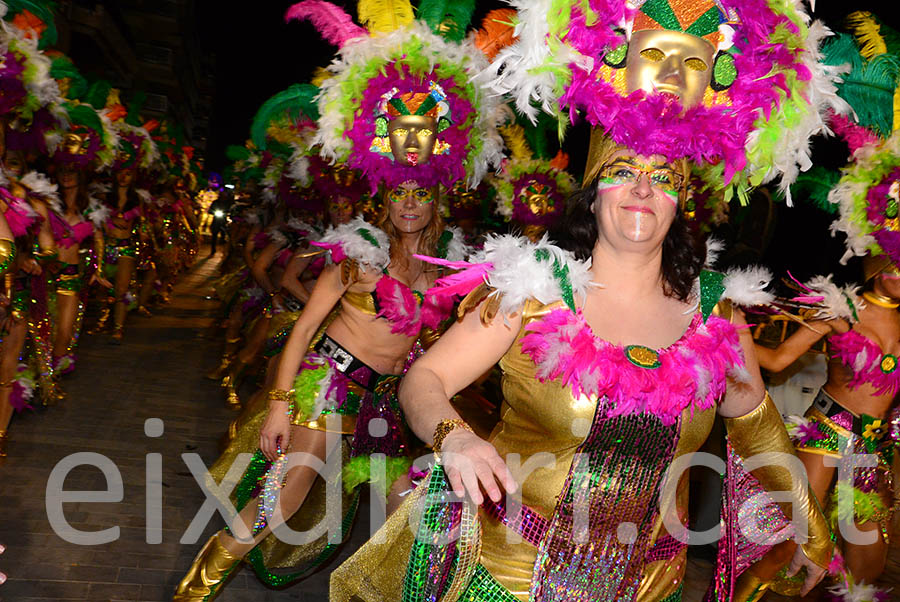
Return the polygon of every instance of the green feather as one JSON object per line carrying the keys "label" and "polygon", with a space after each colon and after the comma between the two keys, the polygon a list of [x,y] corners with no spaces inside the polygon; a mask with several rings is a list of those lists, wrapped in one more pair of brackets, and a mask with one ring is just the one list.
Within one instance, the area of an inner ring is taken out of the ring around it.
{"label": "green feather", "polygon": [[417,18],[427,23],[434,33],[441,36],[450,41],[462,41],[465,37],[467,29],[471,21],[475,6],[475,0],[421,0],[417,12]]}
{"label": "green feather", "polygon": [[227,158],[231,161],[243,161],[249,159],[251,155],[251,151],[244,146],[232,145],[228,145],[225,152]]}
{"label": "green feather", "polygon": [[137,91],[128,105],[128,112],[125,119],[125,122],[130,125],[137,127],[141,127],[143,123],[140,114],[147,97],[146,93],[142,91]]}
{"label": "green feather", "polygon": [[112,87],[110,83],[106,80],[98,80],[91,84],[84,99],[97,110],[105,109],[107,97]]}
{"label": "green feather", "polygon": [[320,119],[315,99],[320,89],[310,84],[294,84],[287,89],[278,93],[266,100],[254,116],[251,127],[251,138],[260,150],[267,150],[267,131],[271,123],[290,121],[295,122],[305,118],[314,121]]}
{"label": "green feather", "polygon": [[77,104],[66,102],[65,106],[69,120],[74,125],[79,125],[90,128],[92,131],[96,132],[102,136],[103,128],[101,120],[96,110],[89,105],[83,104]]}
{"label": "green feather", "polygon": [[794,198],[808,201],[813,205],[829,214],[834,215],[838,213],[838,205],[831,203],[827,198],[830,191],[837,183],[841,176],[840,172],[826,169],[820,166],[815,166],[809,171],[799,174],[796,180],[791,186],[791,193]]}
{"label": "green feather", "polygon": [[852,70],[842,77],[843,82],[837,85],[839,95],[850,104],[856,114],[859,125],[873,129],[886,138],[891,134],[893,127],[893,97],[900,78],[900,59],[890,54],[875,55],[869,62],[863,58],[853,37],[846,34],[840,34],[823,47],[824,63],[831,65],[850,64]]}
{"label": "green feather", "polygon": [[87,81],[81,74],[70,59],[64,55],[56,57],[52,60],[51,67],[49,72],[51,77],[57,80],[61,80],[67,78],[70,80],[67,98],[72,99],[81,99],[87,91],[88,87]]}

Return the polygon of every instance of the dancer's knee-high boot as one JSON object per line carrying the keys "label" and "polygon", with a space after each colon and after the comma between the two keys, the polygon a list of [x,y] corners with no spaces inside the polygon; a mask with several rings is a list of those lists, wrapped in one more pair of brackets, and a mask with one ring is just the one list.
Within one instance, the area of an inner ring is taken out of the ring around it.
{"label": "dancer's knee-high boot", "polygon": [[241,557],[232,554],[225,549],[219,540],[218,532],[204,546],[195,559],[189,570],[177,588],[172,602],[208,602],[216,598],[226,580],[239,565]]}

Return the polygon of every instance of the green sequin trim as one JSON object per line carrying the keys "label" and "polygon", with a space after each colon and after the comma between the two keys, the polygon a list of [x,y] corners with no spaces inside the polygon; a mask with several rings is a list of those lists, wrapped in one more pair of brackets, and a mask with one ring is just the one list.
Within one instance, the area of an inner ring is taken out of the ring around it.
{"label": "green sequin trim", "polygon": [[704,322],[708,319],[716,305],[720,300],[725,290],[723,283],[725,277],[724,273],[708,270],[702,270],[699,276],[700,286],[700,308]]}
{"label": "green sequin trim", "polygon": [[319,554],[305,566],[302,570],[287,574],[274,574],[266,566],[259,547],[254,548],[247,556],[247,561],[253,569],[258,578],[265,584],[271,587],[284,587],[308,575],[329,559],[336,550],[346,539],[356,515],[359,503],[359,496],[358,491],[343,518],[341,526],[341,543],[327,543]]}
{"label": "green sequin trim", "polygon": [[[558,261],[554,259],[552,268],[553,276],[560,288],[562,299],[570,310],[576,312],[573,289],[569,275],[569,269],[567,264]],[[550,252],[546,249],[535,249],[535,259],[540,262],[545,262],[550,260]]]}
{"label": "green sequin trim", "polygon": [[683,32],[683,29],[668,1],[669,0],[649,0],[642,5],[640,10],[646,15],[654,20],[665,29],[673,31]]}
{"label": "green sequin trim", "polygon": [[720,21],[720,13],[717,7],[713,6],[697,18],[684,32],[688,34],[700,37],[716,32],[718,29]]}

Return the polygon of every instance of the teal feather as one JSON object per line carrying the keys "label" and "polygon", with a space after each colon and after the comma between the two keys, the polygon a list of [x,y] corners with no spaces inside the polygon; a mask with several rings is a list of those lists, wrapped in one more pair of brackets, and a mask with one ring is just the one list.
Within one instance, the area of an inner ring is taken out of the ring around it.
{"label": "teal feather", "polygon": [[432,31],[450,41],[460,42],[465,38],[467,29],[471,21],[475,6],[475,0],[421,0],[417,10],[417,18],[428,24]]}
{"label": "teal feather", "polygon": [[820,166],[815,166],[809,171],[799,174],[796,180],[791,186],[791,194],[793,198],[805,200],[826,213],[834,215],[838,213],[838,206],[828,200],[828,194],[840,179],[841,175],[838,170],[830,170]]}
{"label": "teal feather", "polygon": [[278,93],[266,100],[254,116],[251,127],[251,138],[258,148],[266,151],[267,147],[267,131],[271,123],[283,120],[290,120],[296,122],[303,120],[315,121],[319,119],[319,115],[315,99],[319,92],[319,88],[310,84],[294,84],[287,89]]}
{"label": "teal feather", "polygon": [[851,35],[839,34],[823,48],[824,62],[830,65],[850,64],[852,71],[842,76],[843,82],[838,85],[838,94],[852,106],[860,125],[875,130],[886,138],[891,134],[893,127],[893,97],[900,78],[900,58],[890,54],[880,54],[867,61],[860,55],[859,48]]}

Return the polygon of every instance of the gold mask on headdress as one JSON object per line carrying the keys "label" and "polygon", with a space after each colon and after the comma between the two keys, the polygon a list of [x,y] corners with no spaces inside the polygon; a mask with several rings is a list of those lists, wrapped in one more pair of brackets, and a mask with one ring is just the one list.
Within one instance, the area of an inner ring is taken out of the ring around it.
{"label": "gold mask on headdress", "polygon": [[548,195],[550,191],[548,186],[535,180],[530,180],[520,193],[520,198],[523,202],[535,216],[543,216],[551,212],[553,208],[553,204]]}
{"label": "gold mask on headdress", "polygon": [[87,152],[88,140],[87,135],[79,134],[72,132],[68,132],[65,136],[62,143],[62,147],[65,152],[71,155],[82,155]]}
{"label": "gold mask on headdress", "polygon": [[480,199],[475,189],[468,189],[464,181],[458,181],[454,183],[449,194],[450,202],[455,206],[467,208],[474,208],[480,206]]}
{"label": "gold mask on headdress", "polygon": [[414,166],[426,163],[433,153],[437,136],[437,122],[433,117],[414,115],[401,115],[390,120],[388,124],[388,135],[392,153],[396,162],[405,166]]}
{"label": "gold mask on headdress", "polygon": [[356,179],[356,175],[353,169],[349,168],[343,164],[339,164],[332,169],[332,176],[335,183],[341,186],[346,187],[352,185]]}
{"label": "gold mask on headdress", "polygon": [[700,103],[711,80],[715,48],[707,40],[689,34],[662,29],[634,31],[630,39],[626,59],[626,84],[628,93],[641,89],[649,93],[668,93],[677,96],[685,110]]}

